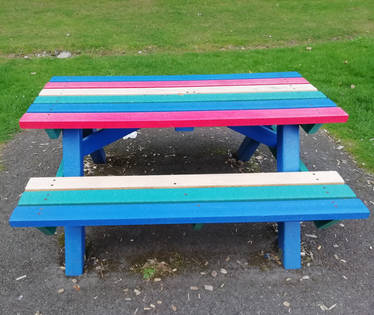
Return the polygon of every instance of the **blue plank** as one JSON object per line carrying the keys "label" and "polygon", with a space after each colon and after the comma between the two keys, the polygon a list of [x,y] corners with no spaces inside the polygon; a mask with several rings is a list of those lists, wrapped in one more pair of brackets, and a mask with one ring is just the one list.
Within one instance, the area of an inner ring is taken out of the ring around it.
{"label": "blue plank", "polygon": [[73,104],[88,103],[147,103],[152,102],[165,103],[169,102],[173,103],[178,102],[195,102],[218,101],[238,101],[242,100],[246,101],[253,100],[267,100],[310,99],[327,98],[324,94],[318,91],[302,91],[300,92],[285,92],[263,93],[233,93],[211,94],[194,94],[172,95],[99,95],[95,96],[91,95],[84,96],[80,95],[76,96],[39,96],[35,98],[34,103],[45,103],[49,104],[58,103],[69,103]]}
{"label": "blue plank", "polygon": [[167,75],[145,76],[55,76],[51,78],[50,82],[105,82],[128,81],[173,81],[196,80],[212,80],[235,79],[245,79],[268,78],[280,78],[301,77],[300,73],[294,72],[270,72],[268,73],[250,73],[230,74],[198,75]]}
{"label": "blue plank", "polygon": [[325,200],[300,200],[278,201],[230,202],[175,203],[100,205],[45,206],[18,206],[13,212],[9,221],[10,225],[14,227],[45,226],[89,226],[112,225],[176,224],[189,223],[229,223],[252,222],[277,222],[344,219],[363,219],[369,217],[369,209],[358,199],[327,199]]}
{"label": "blue plank", "polygon": [[33,103],[26,112],[31,113],[74,113],[79,112],[88,113],[111,112],[150,112],[159,111],[163,112],[172,111],[204,111],[227,110],[244,110],[267,109],[281,109],[304,108],[336,107],[335,103],[327,99],[294,99],[290,100],[277,100],[255,101],[234,101],[202,102],[152,103],[96,103],[82,104],[78,103],[74,104],[65,103],[57,104]]}

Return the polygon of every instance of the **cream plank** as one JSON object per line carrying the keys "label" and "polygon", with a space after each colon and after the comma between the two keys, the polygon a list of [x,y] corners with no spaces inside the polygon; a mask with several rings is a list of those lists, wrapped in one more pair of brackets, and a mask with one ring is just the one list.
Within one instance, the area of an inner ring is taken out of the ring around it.
{"label": "cream plank", "polygon": [[314,185],[345,184],[342,178],[336,171],[327,171],[325,172],[295,172],[228,174],[217,174],[163,175],[129,176],[98,176],[76,177],[36,178],[31,178],[26,187],[25,191],[65,190],[118,189],[129,189],[176,188],[219,187],[270,186],[299,185]]}
{"label": "cream plank", "polygon": [[305,91],[318,91],[315,87],[310,84],[289,84],[287,85],[268,85],[246,86],[240,86],[196,87],[166,88],[97,88],[75,89],[44,89],[38,94],[41,96],[58,96],[99,95],[170,95],[201,94],[213,94],[236,93],[245,93],[282,92]]}

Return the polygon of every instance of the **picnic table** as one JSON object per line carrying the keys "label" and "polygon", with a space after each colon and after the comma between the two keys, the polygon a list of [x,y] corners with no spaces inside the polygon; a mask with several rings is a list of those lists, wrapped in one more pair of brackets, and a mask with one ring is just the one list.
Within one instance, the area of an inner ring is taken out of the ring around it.
{"label": "picnic table", "polygon": [[[270,147],[277,159],[277,171],[282,172],[297,172],[305,168],[300,160],[299,128],[313,134],[323,123],[344,123],[348,118],[347,114],[297,72],[279,72],[275,73],[201,75],[131,76],[53,76],[20,120],[20,127],[26,129],[45,129],[51,138],[57,138],[62,133],[63,153],[58,175],[65,177],[83,176],[83,157],[90,154],[95,163],[105,163],[105,146],[141,128],[174,128],[178,131],[187,131],[197,127],[227,127],[244,135],[244,140],[237,153],[239,159],[248,160],[261,142]],[[89,224],[81,217],[75,225],[70,222],[65,224],[66,243],[73,248],[65,253],[72,256],[74,251],[84,252],[84,225],[131,224],[234,222],[255,222],[260,217],[241,213],[229,219],[222,215],[208,221],[203,215],[176,219],[171,211],[166,214],[167,218],[151,218],[150,212],[145,213],[145,218],[130,221],[118,212],[111,213],[113,217],[91,220]],[[300,215],[295,220],[275,213],[273,219],[280,222],[280,245],[285,257],[284,263],[286,268],[300,268],[300,257],[294,253],[300,250],[300,221],[305,219],[330,221],[336,219],[367,217],[366,207],[357,204],[348,208],[358,210],[356,214],[333,214],[326,215],[322,214],[307,217]],[[116,184],[103,184],[102,189],[140,189],[149,189],[153,185],[163,188],[179,184],[175,179],[148,178],[135,180],[136,184],[124,187],[122,181],[115,180]],[[203,189],[210,186],[213,181],[220,182],[220,176],[206,179],[202,177],[192,178],[178,178],[181,182],[188,181],[193,188]],[[102,179],[95,182],[72,181],[61,185],[60,190],[68,190],[71,185],[80,190],[94,189],[104,183]],[[30,184],[29,190],[46,190],[57,184],[56,179],[49,179],[42,184],[37,181]],[[255,181],[265,179],[265,185],[273,186],[288,180],[268,175],[271,180],[265,174],[256,176]],[[70,275],[79,274],[83,267],[81,258],[77,269],[71,257],[66,259]],[[14,215],[10,222],[15,226],[32,226],[31,220],[21,219]],[[310,179],[296,180],[301,185],[316,184],[316,174],[312,173]],[[337,179],[329,173],[325,184],[342,184],[341,179]],[[39,221],[34,226],[42,227],[39,210],[35,215]],[[169,186],[154,184],[164,180],[171,181]],[[23,203],[20,207],[24,217],[28,204]],[[236,181],[234,177],[226,177],[225,182]],[[231,194],[219,201],[229,201]],[[242,182],[234,186],[251,186]],[[351,192],[343,198],[354,198]],[[173,202],[156,195],[165,202]],[[138,180],[148,184],[139,185]],[[48,224],[56,222],[49,218]],[[216,203],[210,210],[215,211]],[[233,213],[235,207],[230,203]]]}

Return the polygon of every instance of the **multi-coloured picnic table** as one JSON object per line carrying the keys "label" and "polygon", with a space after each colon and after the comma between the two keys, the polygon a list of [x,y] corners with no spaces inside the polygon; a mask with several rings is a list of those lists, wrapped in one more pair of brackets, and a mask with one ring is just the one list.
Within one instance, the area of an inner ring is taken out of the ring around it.
{"label": "multi-coloured picnic table", "polygon": [[[310,133],[316,132],[323,123],[343,123],[349,118],[347,114],[296,72],[274,73],[202,75],[138,76],[64,76],[54,77],[48,82],[19,122],[22,129],[45,129],[51,138],[57,138],[62,132],[63,156],[58,175],[63,177],[31,179],[10,220],[12,226],[33,226],[41,228],[65,226],[66,275],[77,275],[82,273],[84,262],[84,227],[91,225],[121,225],[142,224],[244,222],[279,222],[279,246],[283,253],[283,263],[286,268],[300,268],[300,221],[315,220],[321,225],[340,219],[364,218],[368,216],[368,211],[336,172],[307,172],[299,157],[299,127]],[[246,136],[237,153],[239,159],[248,160],[261,142],[270,147],[277,159],[277,171],[286,173],[234,174],[97,177],[83,177],[83,157],[89,153],[96,163],[105,163],[105,146],[140,128],[175,128],[180,131],[191,130],[195,127],[227,127]]]}

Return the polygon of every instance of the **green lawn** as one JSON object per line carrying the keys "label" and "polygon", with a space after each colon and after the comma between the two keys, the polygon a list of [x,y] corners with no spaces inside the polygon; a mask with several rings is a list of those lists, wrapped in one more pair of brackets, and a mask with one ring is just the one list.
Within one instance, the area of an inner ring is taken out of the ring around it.
{"label": "green lawn", "polygon": [[243,51],[173,54],[158,54],[143,56],[109,56],[101,57],[83,56],[62,60],[52,58],[30,59],[0,59],[0,77],[4,77],[5,81],[0,81],[0,89],[4,92],[0,101],[0,141],[6,139],[17,130],[17,121],[20,116],[27,108],[45,83],[53,75],[65,75],[74,74],[79,75],[152,74],[176,74],[284,71],[294,70],[299,72],[309,79],[311,83],[321,90],[351,115],[348,123],[331,125],[329,129],[336,135],[345,140],[346,147],[356,155],[361,163],[365,163],[368,169],[374,170],[374,60],[373,56],[374,48],[374,39],[368,38],[363,38],[345,42],[336,42],[313,45],[311,52],[302,47],[283,48]]}
{"label": "green lawn", "polygon": [[0,54],[6,55],[59,50],[65,49],[77,53],[110,54],[133,54],[139,51],[164,53],[177,52],[209,51],[222,49],[270,47],[349,38],[374,32],[374,0],[368,0],[191,0],[129,0],[125,1],[113,0],[86,0],[62,1],[58,0],[40,1],[16,0],[12,1],[0,0]]}
{"label": "green lawn", "polygon": [[[328,127],[332,133],[343,140],[345,145],[368,170],[374,170],[374,0],[242,0],[222,1],[198,0],[182,1],[160,0],[96,1],[92,0],[60,1],[53,0],[35,1],[16,0],[11,2],[0,0],[0,138],[0,142],[5,141],[18,130],[18,120],[47,81],[54,75],[129,75],[229,73],[275,71],[298,71],[351,115],[347,124],[336,124]],[[33,54],[45,51],[50,52],[68,50],[79,56],[70,59],[36,58]],[[24,59],[23,54],[29,55],[30,59]]]}

